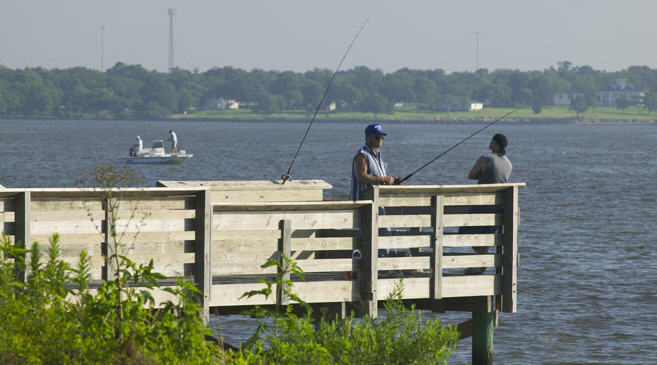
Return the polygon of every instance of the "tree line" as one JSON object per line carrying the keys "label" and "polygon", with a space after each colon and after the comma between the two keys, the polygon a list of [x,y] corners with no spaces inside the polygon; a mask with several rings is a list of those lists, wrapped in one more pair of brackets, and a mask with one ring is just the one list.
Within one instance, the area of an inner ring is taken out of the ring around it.
{"label": "tree line", "polygon": [[[203,108],[209,101],[219,98],[235,100],[256,112],[265,114],[285,111],[314,110],[333,74],[329,69],[316,69],[302,73],[286,71],[245,70],[231,67],[213,68],[204,72],[175,69],[166,73],[148,70],[141,66],[118,63],[104,72],[81,67],[49,70],[41,68],[11,69],[0,66],[0,117],[21,116],[71,117],[82,116],[125,118],[159,117]],[[581,93],[573,107],[580,109],[596,105],[595,92],[606,88],[619,78],[624,78],[645,94],[643,100],[631,101],[650,110],[657,110],[657,70],[644,66],[632,66],[625,70],[610,72],[595,70],[589,66],[575,66],[564,60],[553,67],[540,71],[527,71],[500,69],[492,71],[481,69],[474,72],[459,72],[447,73],[441,69],[429,70],[413,70],[405,68],[389,73],[363,66],[339,72],[327,94],[323,108],[333,105],[336,111],[351,111],[381,113],[392,112],[397,103],[413,104],[420,110],[457,110],[474,101],[483,103],[488,107],[531,107],[536,114],[552,104],[554,95],[561,92]]]}

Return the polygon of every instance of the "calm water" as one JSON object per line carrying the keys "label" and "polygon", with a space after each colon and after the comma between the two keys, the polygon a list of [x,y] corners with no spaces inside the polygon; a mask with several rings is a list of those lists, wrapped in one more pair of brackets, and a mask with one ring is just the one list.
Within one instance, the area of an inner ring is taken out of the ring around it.
{"label": "calm water", "polygon": [[[514,165],[512,180],[528,183],[520,193],[520,261],[518,291],[518,314],[500,314],[500,325],[495,332],[495,358],[498,363],[657,363],[657,230],[655,208],[657,201],[656,125],[608,126],[499,124],[476,136],[414,176],[410,184],[454,184],[471,183],[466,178],[468,170],[479,155],[485,152],[491,136],[497,132],[505,133],[511,142],[507,153]],[[105,163],[121,164],[136,136],[141,135],[148,147],[152,139],[166,139],[169,128],[177,131],[180,146],[196,156],[180,166],[134,166],[150,187],[158,180],[226,180],[278,178],[287,168],[307,125],[303,123],[237,122],[121,122],[0,120],[1,136],[0,184],[9,187],[70,187],[93,167]],[[323,179],[334,185],[333,194],[347,195],[352,154],[361,145],[364,123],[315,122],[292,172],[295,179]],[[472,124],[388,123],[383,126],[388,133],[383,150],[391,174],[405,176],[481,126]],[[241,317],[212,322],[230,343],[247,338],[251,325]],[[450,363],[462,363],[470,360],[470,340],[460,343]],[[442,317],[446,322],[458,322],[467,318],[459,314]]]}

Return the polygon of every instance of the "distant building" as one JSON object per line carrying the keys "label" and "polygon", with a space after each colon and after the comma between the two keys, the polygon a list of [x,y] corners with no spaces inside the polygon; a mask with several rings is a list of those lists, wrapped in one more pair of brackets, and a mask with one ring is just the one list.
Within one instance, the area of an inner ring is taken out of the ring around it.
{"label": "distant building", "polygon": [[583,93],[575,92],[561,92],[563,93],[558,93],[553,96],[553,104],[556,106],[571,106],[573,99],[574,101],[577,97],[581,97],[585,95]]}
{"label": "distant building", "polygon": [[207,99],[204,105],[204,109],[209,109],[224,110],[228,109],[235,110],[239,109],[239,102],[232,100],[228,100],[221,98],[213,98]]}
{"label": "distant building", "polygon": [[641,103],[644,96],[643,92],[638,91],[634,85],[627,82],[627,80],[623,78],[618,78],[614,84],[609,85],[606,89],[596,92],[596,96],[598,96],[600,106],[611,107],[616,107],[616,102],[622,97],[624,97],[632,103],[633,105]]}
{"label": "distant building", "polygon": [[483,103],[473,102],[474,103],[470,103],[470,106],[469,111],[474,111],[483,110]]}

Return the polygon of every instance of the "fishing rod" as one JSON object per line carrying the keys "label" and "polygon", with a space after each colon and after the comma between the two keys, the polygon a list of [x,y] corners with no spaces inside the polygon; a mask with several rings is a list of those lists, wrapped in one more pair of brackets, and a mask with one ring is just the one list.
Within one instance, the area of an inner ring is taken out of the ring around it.
{"label": "fishing rod", "polygon": [[404,182],[410,178],[416,173],[423,169],[433,162],[460,145],[464,142],[482,131],[487,128],[501,120],[502,120],[518,110],[519,109],[515,109],[511,111],[491,122],[486,125],[473,133],[448,149],[443,152],[433,159],[427,163],[411,173],[402,179],[395,183],[400,184]]}
{"label": "fishing rod", "polygon": [[339,64],[336,69],[331,78],[318,104],[313,116],[294,156],[292,161],[289,166],[287,172],[281,175],[282,181],[282,186],[286,181],[291,179],[291,171],[302,146],[309,132],[311,127],[322,104],[331,86],[345,59],[353,45],[369,20],[369,18],[367,18],[358,31],[349,45]]}

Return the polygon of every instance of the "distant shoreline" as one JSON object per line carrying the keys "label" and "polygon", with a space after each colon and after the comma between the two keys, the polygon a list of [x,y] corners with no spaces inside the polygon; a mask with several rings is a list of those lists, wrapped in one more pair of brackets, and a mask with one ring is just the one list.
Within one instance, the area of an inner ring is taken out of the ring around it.
{"label": "distant shoreline", "polygon": [[[183,117],[174,116],[160,117],[148,117],[120,118],[75,116],[71,117],[39,116],[1,116],[0,120],[78,120],[101,121],[160,121],[181,122],[192,121],[215,122],[309,122],[312,117],[278,116],[267,115],[257,116],[241,116],[229,115],[231,116]],[[447,118],[442,117],[426,118],[411,118],[384,116],[376,117],[359,117],[337,116],[332,117],[320,116],[315,118],[315,122],[331,122],[354,123],[364,122],[401,123],[471,124],[492,122],[495,118],[491,117]],[[657,119],[614,119],[570,118],[513,117],[506,117],[503,122],[518,124],[566,124],[589,125],[636,125],[657,124]]]}

